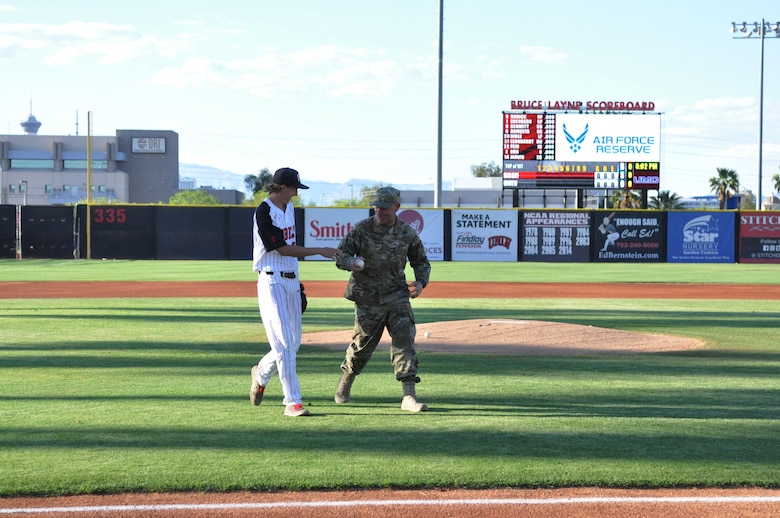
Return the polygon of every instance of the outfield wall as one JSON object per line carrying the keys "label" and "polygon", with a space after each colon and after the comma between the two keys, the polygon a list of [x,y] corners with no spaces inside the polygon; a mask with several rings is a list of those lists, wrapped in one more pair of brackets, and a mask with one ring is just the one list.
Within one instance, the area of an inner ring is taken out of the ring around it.
{"label": "outfield wall", "polygon": [[[780,212],[534,209],[428,209],[402,207],[397,216],[419,232],[431,261],[537,262],[577,262],[780,263]],[[242,206],[212,206],[204,207],[161,205],[28,206],[0,205],[0,258],[87,258],[136,259],[250,260],[252,253],[252,221],[254,208]],[[296,208],[297,242],[305,246],[335,246],[357,222],[371,215],[369,208]],[[316,256],[306,260],[325,260]]]}

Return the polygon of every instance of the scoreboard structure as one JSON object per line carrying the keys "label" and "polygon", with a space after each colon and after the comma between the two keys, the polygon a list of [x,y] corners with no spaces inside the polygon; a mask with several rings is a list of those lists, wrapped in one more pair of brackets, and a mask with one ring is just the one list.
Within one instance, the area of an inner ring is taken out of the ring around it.
{"label": "scoreboard structure", "polygon": [[573,188],[580,189],[630,189],[641,190],[658,189],[660,184],[660,160],[661,122],[659,113],[592,113],[556,111],[523,111],[503,111],[503,189]]}

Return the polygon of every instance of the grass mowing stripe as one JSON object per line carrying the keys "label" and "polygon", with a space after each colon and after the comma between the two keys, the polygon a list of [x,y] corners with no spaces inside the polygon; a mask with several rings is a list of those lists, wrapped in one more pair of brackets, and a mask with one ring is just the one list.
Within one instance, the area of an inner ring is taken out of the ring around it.
{"label": "grass mowing stripe", "polygon": [[[780,284],[776,264],[730,264],[622,263],[457,262],[432,262],[431,281],[522,282],[621,282],[763,284]],[[0,281],[240,281],[255,282],[250,261],[137,261],[127,260],[93,261],[53,260],[24,260],[0,259]],[[346,281],[349,273],[337,269],[331,261],[302,260],[299,266],[302,279]]]}
{"label": "grass mowing stripe", "polygon": [[[303,346],[298,364],[304,399],[315,415],[310,419],[283,418],[279,380],[273,380],[259,409],[248,404],[249,368],[266,346],[254,299],[236,299],[0,300],[0,466],[0,496],[128,491],[309,489],[313,488],[455,486],[478,487],[599,486],[636,487],[756,485],[779,488],[780,358],[773,334],[779,314],[773,301],[522,300],[415,300],[418,321],[455,320],[465,318],[521,318],[570,322],[637,331],[665,331],[706,340],[704,349],[676,353],[629,356],[516,356],[421,353],[420,397],[432,407],[430,412],[416,416],[400,411],[401,387],[394,381],[386,352],[379,353],[356,382],[350,406],[331,402],[343,353]],[[351,306],[341,299],[320,299],[304,320],[307,330],[344,329],[346,341],[353,318]]]}

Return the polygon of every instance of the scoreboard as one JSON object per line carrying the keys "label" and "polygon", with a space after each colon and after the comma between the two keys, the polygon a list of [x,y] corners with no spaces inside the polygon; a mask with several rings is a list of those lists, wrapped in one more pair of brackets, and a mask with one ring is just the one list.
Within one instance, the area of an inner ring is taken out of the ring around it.
{"label": "scoreboard", "polygon": [[509,111],[503,113],[503,187],[511,189],[539,188],[658,189],[660,182],[660,117],[656,114],[619,114]]}

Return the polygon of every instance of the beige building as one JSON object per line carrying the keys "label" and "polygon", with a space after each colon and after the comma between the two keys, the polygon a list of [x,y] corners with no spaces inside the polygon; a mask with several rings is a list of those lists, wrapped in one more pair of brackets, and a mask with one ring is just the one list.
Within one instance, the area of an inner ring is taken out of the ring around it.
{"label": "beige building", "polygon": [[[167,202],[178,190],[179,146],[177,133],[166,130],[117,130],[115,136],[81,136],[39,135],[35,133],[40,125],[32,116],[22,124],[26,134],[0,136],[0,204],[27,205],[59,205],[74,204],[87,199],[87,183],[89,175],[92,201],[115,203],[148,203]],[[88,171],[87,163],[88,150],[91,157],[91,166]]]}

